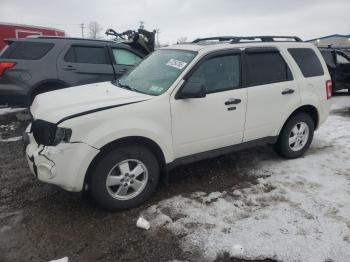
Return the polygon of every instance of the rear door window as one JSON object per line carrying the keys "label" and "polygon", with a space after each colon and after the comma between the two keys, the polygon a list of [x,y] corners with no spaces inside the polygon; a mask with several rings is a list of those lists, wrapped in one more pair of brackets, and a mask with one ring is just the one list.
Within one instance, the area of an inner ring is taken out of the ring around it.
{"label": "rear door window", "polygon": [[102,46],[103,47],[87,46],[72,46],[68,51],[63,59],[67,62],[76,63],[100,64],[109,64],[108,57],[106,53],[106,49]]}
{"label": "rear door window", "polygon": [[112,50],[116,63],[122,65],[130,65],[130,66],[134,65],[138,63],[142,60],[141,57],[140,57],[132,52],[125,49],[117,48],[113,48]]}
{"label": "rear door window", "polygon": [[289,48],[288,50],[300,69],[304,77],[308,78],[309,77],[321,76],[325,74],[324,73],[321,63],[313,49],[307,48]]}
{"label": "rear door window", "polygon": [[9,59],[30,60],[38,60],[44,57],[54,46],[54,44],[52,43],[31,42],[27,41],[23,42],[19,41],[15,41],[5,49],[1,56],[1,58]]}
{"label": "rear door window", "polygon": [[290,70],[287,64],[282,57],[278,51],[274,52],[255,52],[249,53],[249,50],[247,50],[246,57],[246,76],[247,86],[253,86],[262,85],[292,80],[293,78]]}

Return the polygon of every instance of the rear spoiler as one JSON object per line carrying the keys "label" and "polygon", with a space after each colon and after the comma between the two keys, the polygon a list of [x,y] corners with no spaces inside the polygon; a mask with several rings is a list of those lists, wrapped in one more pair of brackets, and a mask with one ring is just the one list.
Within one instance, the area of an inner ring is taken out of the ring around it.
{"label": "rear spoiler", "polygon": [[9,45],[10,44],[20,39],[16,38],[7,38],[9,39],[4,39],[3,42]]}

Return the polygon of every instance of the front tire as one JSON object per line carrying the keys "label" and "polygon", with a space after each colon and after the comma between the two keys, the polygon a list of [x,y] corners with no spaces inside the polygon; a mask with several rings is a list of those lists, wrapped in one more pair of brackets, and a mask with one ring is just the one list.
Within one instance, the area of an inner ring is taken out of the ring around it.
{"label": "front tire", "polygon": [[301,157],[308,149],[312,141],[314,133],[314,123],[312,119],[309,114],[303,113],[298,113],[290,118],[283,128],[280,134],[278,141],[275,146],[275,148],[278,154],[285,158],[291,159]]}
{"label": "front tire", "polygon": [[151,151],[142,146],[132,145],[120,147],[108,153],[98,161],[91,175],[89,183],[89,190],[92,196],[99,205],[104,208],[110,210],[120,210],[133,208],[145,202],[152,194],[156,189],[159,179],[159,167],[157,159]]}

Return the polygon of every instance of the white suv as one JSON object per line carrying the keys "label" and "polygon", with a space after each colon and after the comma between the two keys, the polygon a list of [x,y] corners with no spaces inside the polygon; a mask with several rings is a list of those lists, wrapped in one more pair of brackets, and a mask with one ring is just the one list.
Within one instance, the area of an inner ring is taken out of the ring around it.
{"label": "white suv", "polygon": [[295,158],[303,155],[312,141],[314,130],[326,120],[330,110],[331,82],[327,67],[317,48],[294,37],[218,37],[196,40],[192,43],[167,47],[156,51],[117,81],[86,85],[39,95],[31,107],[33,121],[26,131],[27,142],[26,153],[31,171],[39,180],[56,185],[70,191],[88,190],[97,202],[103,207],[111,210],[133,208],[148,199],[155,190],[159,180],[167,177],[167,172],[176,166],[213,157],[237,150],[266,143],[273,144],[280,155],[286,158]]}

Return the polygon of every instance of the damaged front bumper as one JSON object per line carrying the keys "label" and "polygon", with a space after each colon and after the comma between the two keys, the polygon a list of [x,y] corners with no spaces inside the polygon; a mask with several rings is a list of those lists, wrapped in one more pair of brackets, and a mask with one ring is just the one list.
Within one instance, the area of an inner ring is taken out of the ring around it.
{"label": "damaged front bumper", "polygon": [[56,146],[48,146],[38,145],[31,132],[26,132],[23,137],[23,141],[26,147],[25,152],[31,173],[38,179],[44,182],[57,185],[68,191],[73,191],[77,192],[82,191],[84,183],[85,176],[91,162],[99,152],[99,150],[81,142],[75,143],[61,143]]}

